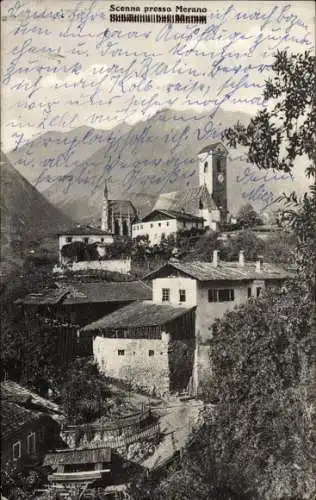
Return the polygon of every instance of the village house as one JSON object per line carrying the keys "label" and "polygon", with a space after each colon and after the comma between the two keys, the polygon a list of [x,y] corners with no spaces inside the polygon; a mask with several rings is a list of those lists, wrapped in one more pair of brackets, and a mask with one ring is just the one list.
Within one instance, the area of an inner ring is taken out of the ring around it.
{"label": "village house", "polygon": [[124,380],[133,387],[138,387],[152,394],[165,395],[174,392],[185,390],[190,381],[193,367],[194,351],[194,336],[195,312],[194,307],[190,308],[177,305],[171,305],[157,304],[151,301],[144,301],[131,304],[81,329],[81,334],[89,333],[93,338],[93,354],[101,372],[112,378]]}
{"label": "village house", "polygon": [[132,227],[132,235],[133,239],[140,237],[147,237],[151,245],[158,244],[165,238],[172,234],[176,235],[184,231],[188,231],[194,229],[198,231],[203,230],[204,224],[204,219],[187,213],[182,210],[181,211],[171,210],[155,209],[144,217],[141,222],[134,223]]}
{"label": "village house", "polygon": [[49,482],[56,493],[60,493],[74,486],[86,486],[97,483],[103,486],[110,483],[111,475],[111,449],[107,447],[102,448],[76,449],[62,449],[55,452],[47,454],[44,459],[44,465],[50,467],[52,472],[48,477]]}
{"label": "village house", "polygon": [[210,356],[208,344],[212,334],[211,326],[216,318],[220,318],[229,311],[253,298],[258,298],[265,288],[276,287],[280,288],[285,280],[292,278],[293,274],[279,266],[263,262],[261,257],[255,262],[245,262],[244,252],[240,251],[238,262],[228,262],[220,261],[217,249],[213,254],[213,262],[201,262],[197,261],[184,263],[173,259],[157,270],[147,275],[144,279],[152,281],[153,295],[153,303],[172,306],[196,307],[194,328],[195,342],[195,357],[193,378],[196,392],[199,382],[205,373],[210,373]]}
{"label": "village house", "polygon": [[228,208],[227,201],[227,158],[228,152],[224,145],[220,142],[216,142],[205,147],[198,153],[198,172],[199,180],[198,185],[193,185],[182,191],[177,191],[160,194],[152,210],[172,210],[179,211],[183,210],[187,213],[204,219],[204,227],[214,230],[218,230],[220,225],[227,221]]}
{"label": "village house", "polygon": [[12,381],[3,381],[1,385],[1,462],[3,467],[26,463],[30,459],[36,459],[41,457],[53,446],[59,442],[59,425],[63,420],[63,416],[61,411],[57,405],[41,397],[16,383]]}
{"label": "village house", "polygon": [[173,259],[157,270],[144,277],[152,283],[152,300],[131,304],[81,329],[81,333],[88,332],[93,338],[93,351],[94,357],[101,371],[110,377],[125,380],[148,391],[163,394],[186,391],[196,394],[201,380],[211,371],[209,345],[212,334],[211,328],[214,321],[233,308],[259,296],[266,287],[281,287],[285,280],[291,277],[291,273],[278,266],[266,263],[260,259],[256,262],[245,262],[244,253],[240,251],[239,262],[220,262],[218,251],[214,251],[213,262],[191,262],[183,263]]}
{"label": "village house", "polygon": [[107,231],[87,225],[81,225],[79,224],[74,227],[64,230],[58,234],[59,245],[58,243],[59,251],[59,264],[66,264],[70,259],[63,255],[62,249],[66,246],[76,242],[80,242],[86,244],[96,244],[96,248],[100,256],[101,257],[105,255],[107,246],[113,243],[114,239],[113,234]]}
{"label": "village house", "polygon": [[73,358],[78,355],[92,355],[92,341],[88,334],[78,334],[79,328],[115,311],[120,308],[135,301],[151,299],[151,287],[141,281],[110,282],[104,281],[98,281],[86,282],[78,281],[66,282],[56,282],[56,289],[44,289],[39,292],[30,294],[15,302],[22,307],[22,311],[28,323],[32,322],[34,329],[39,322],[38,330],[43,332],[54,326],[60,329],[60,336],[59,349],[62,357]]}

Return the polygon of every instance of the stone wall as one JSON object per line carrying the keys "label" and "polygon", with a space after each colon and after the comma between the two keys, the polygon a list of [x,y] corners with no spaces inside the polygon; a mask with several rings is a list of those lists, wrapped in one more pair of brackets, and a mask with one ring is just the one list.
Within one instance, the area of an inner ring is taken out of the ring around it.
{"label": "stone wall", "polygon": [[77,271],[84,271],[88,270],[99,271],[105,271],[118,272],[124,274],[130,273],[131,269],[131,259],[111,259],[109,260],[83,261],[76,262],[70,263],[65,267],[61,267],[55,266],[52,272],[61,273],[65,270],[76,272]]}
{"label": "stone wall", "polygon": [[93,348],[94,358],[98,365],[101,372],[109,377],[123,380],[131,384],[131,387],[140,388],[151,394],[161,395],[168,394],[170,390],[168,349],[169,345],[169,335],[163,332],[160,339],[147,339],[105,338],[97,336],[93,342]]}

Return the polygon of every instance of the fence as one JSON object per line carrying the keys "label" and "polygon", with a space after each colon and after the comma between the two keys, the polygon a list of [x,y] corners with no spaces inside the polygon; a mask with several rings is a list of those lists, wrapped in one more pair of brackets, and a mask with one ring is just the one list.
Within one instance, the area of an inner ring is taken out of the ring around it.
{"label": "fence", "polygon": [[93,436],[88,432],[84,433],[82,437],[77,440],[75,436],[76,431],[62,431],[61,435],[70,448],[93,448],[104,447],[106,446],[115,449],[124,448],[132,443],[144,440],[151,440],[160,435],[160,426],[159,422],[156,422],[148,426],[142,430],[137,430],[127,434],[123,434],[119,436],[115,435],[101,434],[98,435],[96,430]]}
{"label": "fence", "polygon": [[123,429],[130,426],[137,425],[146,421],[151,415],[150,409],[148,409],[135,414],[122,417],[116,420],[102,423],[96,423],[77,425],[68,425],[63,427],[63,432],[72,431],[81,431],[85,432],[94,431],[100,431],[98,432],[109,431],[119,429]]}

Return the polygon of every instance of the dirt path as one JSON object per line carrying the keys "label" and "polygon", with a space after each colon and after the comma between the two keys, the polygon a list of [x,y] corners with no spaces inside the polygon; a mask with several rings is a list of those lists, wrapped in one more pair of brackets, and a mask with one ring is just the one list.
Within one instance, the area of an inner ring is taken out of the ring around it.
{"label": "dirt path", "polygon": [[161,466],[170,459],[178,451],[185,447],[192,432],[192,429],[197,423],[199,412],[203,405],[202,402],[196,400],[182,401],[175,399],[167,402],[166,408],[158,408],[154,412],[161,413],[160,420],[161,431],[163,435],[163,439],[156,449],[155,453],[140,464],[147,469],[152,470]]}

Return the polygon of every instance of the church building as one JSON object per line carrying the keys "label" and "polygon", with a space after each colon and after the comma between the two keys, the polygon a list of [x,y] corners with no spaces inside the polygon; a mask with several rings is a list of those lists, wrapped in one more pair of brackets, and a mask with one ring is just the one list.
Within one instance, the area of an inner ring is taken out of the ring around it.
{"label": "church building", "polygon": [[[228,151],[220,141],[205,147],[197,154],[198,160],[198,167],[199,181],[198,185],[192,186],[185,190],[163,193],[160,194],[155,204],[151,213],[146,215],[142,221],[133,224],[133,237],[148,235],[149,240],[153,243],[157,243],[158,232],[157,228],[161,229],[161,232],[170,234],[171,229],[171,224],[169,220],[166,223],[166,213],[179,214],[178,220],[181,213],[194,218],[194,225],[199,226],[199,221],[203,221],[203,227],[218,231],[219,225],[227,221],[228,208],[227,203],[227,159]],[[174,234],[184,229],[177,219],[177,223],[173,222]],[[161,221],[157,217],[161,213]],[[151,220],[153,216],[155,220]]]}
{"label": "church building", "polygon": [[101,221],[101,228],[103,231],[112,233],[113,235],[128,236],[132,236],[132,225],[137,216],[137,211],[131,201],[127,200],[110,200],[108,192],[107,181],[105,181],[102,212]]}

